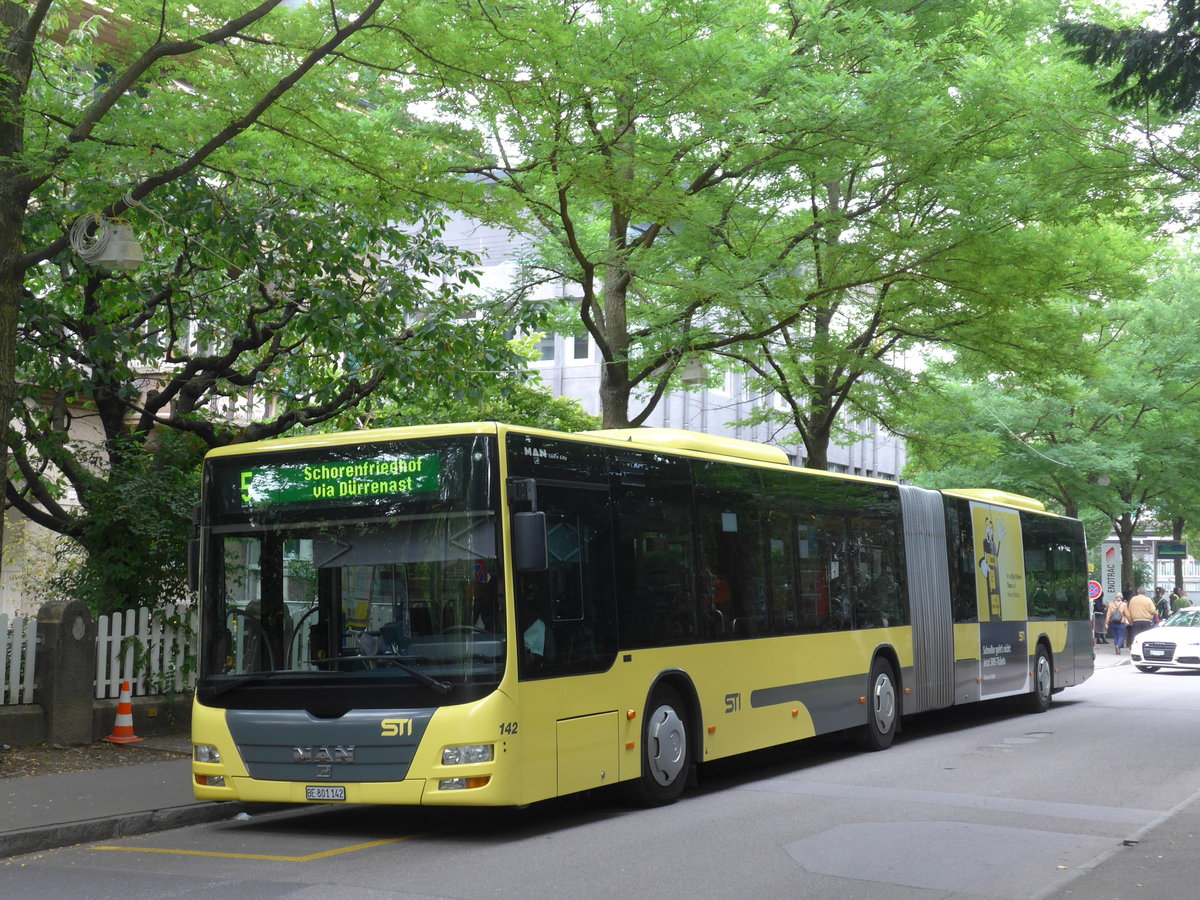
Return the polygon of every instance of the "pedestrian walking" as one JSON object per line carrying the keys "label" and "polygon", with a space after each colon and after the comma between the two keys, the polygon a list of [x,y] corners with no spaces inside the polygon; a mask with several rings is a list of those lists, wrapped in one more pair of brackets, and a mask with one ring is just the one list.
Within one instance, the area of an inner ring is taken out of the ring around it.
{"label": "pedestrian walking", "polygon": [[1130,627],[1127,634],[1126,646],[1132,647],[1133,640],[1141,633],[1151,628],[1156,624],[1157,614],[1154,602],[1151,598],[1145,595],[1139,586],[1138,592],[1127,602],[1126,606]]}
{"label": "pedestrian walking", "polygon": [[1153,599],[1154,604],[1157,615],[1160,620],[1166,619],[1171,613],[1170,603],[1163,587],[1160,586],[1155,588],[1155,593]]}
{"label": "pedestrian walking", "polygon": [[1171,596],[1171,605],[1172,613],[1177,612],[1189,605],[1186,595],[1186,590],[1181,586],[1176,586],[1172,589]]}
{"label": "pedestrian walking", "polygon": [[1098,644],[1107,644],[1106,607],[1102,598],[1098,596],[1093,603],[1094,641]]}
{"label": "pedestrian walking", "polygon": [[1120,655],[1125,636],[1125,630],[1128,619],[1128,614],[1125,602],[1119,595],[1107,606],[1105,624],[1113,640],[1115,653]]}

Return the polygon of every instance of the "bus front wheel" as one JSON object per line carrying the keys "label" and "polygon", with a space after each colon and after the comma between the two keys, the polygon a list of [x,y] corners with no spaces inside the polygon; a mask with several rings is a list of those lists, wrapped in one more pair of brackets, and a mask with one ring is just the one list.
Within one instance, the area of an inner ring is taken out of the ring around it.
{"label": "bus front wheel", "polygon": [[899,722],[899,701],[894,672],[890,663],[881,656],[874,660],[869,678],[867,701],[868,707],[868,719],[866,727],[865,742],[867,749],[874,751],[887,749],[893,742]]}
{"label": "bus front wheel", "polygon": [[678,799],[686,786],[691,760],[687,719],[682,698],[676,689],[667,685],[660,685],[651,696],[643,722],[642,735],[642,770],[639,777],[624,784],[626,800],[640,806],[656,806],[671,803]]}

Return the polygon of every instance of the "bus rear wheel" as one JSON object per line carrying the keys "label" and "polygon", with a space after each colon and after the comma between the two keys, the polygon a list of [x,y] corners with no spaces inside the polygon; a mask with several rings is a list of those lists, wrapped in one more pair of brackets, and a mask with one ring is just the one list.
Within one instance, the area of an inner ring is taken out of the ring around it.
{"label": "bus rear wheel", "polygon": [[868,709],[868,718],[865,735],[865,747],[873,751],[886,750],[893,742],[899,722],[899,702],[894,671],[890,663],[881,656],[874,660],[869,678],[867,699]]}
{"label": "bus rear wheel", "polygon": [[1039,713],[1047,711],[1051,704],[1053,689],[1053,671],[1049,654],[1044,645],[1039,644],[1036,650],[1033,669],[1033,689],[1028,701],[1031,711]]}
{"label": "bus rear wheel", "polygon": [[660,685],[652,694],[643,723],[642,734],[642,770],[639,777],[623,784],[626,801],[641,806],[656,806],[672,803],[680,797],[686,786],[691,762],[687,717],[681,696],[676,689],[668,685]]}

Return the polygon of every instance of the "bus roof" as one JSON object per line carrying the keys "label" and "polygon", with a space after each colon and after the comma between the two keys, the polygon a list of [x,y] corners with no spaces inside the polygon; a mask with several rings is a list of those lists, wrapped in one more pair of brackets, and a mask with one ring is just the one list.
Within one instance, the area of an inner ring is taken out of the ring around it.
{"label": "bus roof", "polygon": [[664,428],[627,428],[623,429],[605,429],[577,433],[581,436],[595,436],[609,438],[656,450],[683,450],[719,456],[785,465],[791,465],[787,453],[777,447],[750,441],[678,429]]}
{"label": "bus roof", "polygon": [[941,491],[944,494],[992,504],[1006,506],[1038,512],[1048,512],[1045,504],[1040,501],[1030,497],[1001,490],[987,489],[954,489]]}
{"label": "bus roof", "polygon": [[[591,439],[627,444],[650,450],[702,455],[782,466],[792,466],[786,452],[777,447],[756,442],[680,429],[651,427],[605,429],[577,432],[556,432],[533,427],[516,426],[491,421],[412,426],[305,435],[226,445],[209,451],[208,458],[296,449],[344,446],[352,444],[459,434],[496,433],[510,430],[586,440]],[[977,501],[1037,512],[1048,512],[1044,503],[1033,498],[1005,491],[989,489],[950,489],[941,493]],[[862,481],[878,480],[860,476],[816,470],[802,469],[812,474]]]}
{"label": "bus roof", "polygon": [[716,436],[680,429],[652,428],[605,429],[580,432],[553,432],[542,429],[506,425],[493,422],[401,427],[306,435],[228,445],[208,451],[209,458],[293,449],[342,446],[352,444],[456,434],[489,433],[511,430],[547,434],[586,440],[592,438],[629,443],[642,448],[661,451],[681,451],[788,466],[790,461],[786,453],[777,447],[734,438]]}
{"label": "bus roof", "polygon": [[501,426],[494,422],[435,425],[408,426],[300,435],[224,445],[208,451],[206,458],[244,455],[256,453],[308,448],[332,447],[425,437],[478,433],[495,433]]}

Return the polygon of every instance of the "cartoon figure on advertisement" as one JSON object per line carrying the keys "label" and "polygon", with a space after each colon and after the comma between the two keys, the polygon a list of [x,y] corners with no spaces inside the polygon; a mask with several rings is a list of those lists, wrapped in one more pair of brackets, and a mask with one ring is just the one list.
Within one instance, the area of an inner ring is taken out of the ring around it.
{"label": "cartoon figure on advertisement", "polygon": [[998,532],[990,516],[985,519],[983,546],[979,566],[986,585],[986,603],[992,619],[997,620],[1002,619],[1002,600],[999,565],[1000,545],[1004,537],[1004,524],[1000,523]]}

